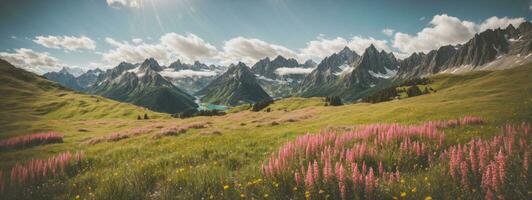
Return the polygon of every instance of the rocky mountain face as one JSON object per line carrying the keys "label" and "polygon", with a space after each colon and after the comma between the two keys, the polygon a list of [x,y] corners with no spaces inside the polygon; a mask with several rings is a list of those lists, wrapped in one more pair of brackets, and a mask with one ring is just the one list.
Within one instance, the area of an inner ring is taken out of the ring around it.
{"label": "rocky mountain face", "polygon": [[187,64],[177,60],[169,65],[168,67],[163,69],[164,70],[160,74],[170,81],[175,85],[185,90],[188,94],[193,94],[205,87],[213,80],[219,75],[223,72],[224,68],[220,66],[212,65],[207,65],[197,61],[192,64]]}
{"label": "rocky mountain face", "polygon": [[297,89],[297,93],[302,96],[308,97],[313,96],[326,96],[330,94],[334,88],[339,76],[344,73],[344,70],[349,70],[351,65],[361,57],[355,52],[346,47],[344,49],[337,53],[335,53],[328,57],[324,58],[310,74],[306,76]]}
{"label": "rocky mountain face", "polygon": [[234,106],[243,103],[253,103],[268,99],[272,99],[262,88],[258,83],[256,77],[246,65],[242,63],[238,63],[237,65],[233,65],[224,73],[215,79],[207,86],[195,94],[201,97],[201,101],[207,103]]}
{"label": "rocky mountain face", "polygon": [[261,60],[252,66],[251,70],[257,77],[258,82],[269,95],[275,98],[280,98],[293,95],[294,89],[306,76],[316,65],[311,59],[301,64],[296,60],[292,58],[288,59],[278,55],[274,60],[270,60],[268,57]]}
{"label": "rocky mountain face", "polygon": [[262,76],[271,79],[276,79],[280,76],[279,75],[276,71],[277,69],[282,68],[294,68],[299,67],[299,63],[294,59],[293,58],[287,59],[282,56],[277,56],[274,60],[270,60],[268,57],[261,60],[252,66],[252,72],[260,76]]}
{"label": "rocky mountain face", "polygon": [[516,29],[512,24],[503,30],[499,28],[494,30],[490,29],[477,34],[465,44],[454,46],[443,46],[436,50],[431,51],[427,54],[419,53],[415,53],[400,62],[400,70],[397,78],[409,78],[429,75],[442,72],[451,73],[465,72],[473,70],[496,69],[503,67],[510,67],[526,63],[532,61],[532,56],[529,56],[532,51],[532,23],[528,22],[524,22]]}
{"label": "rocky mountain face", "polygon": [[49,72],[44,74],[43,76],[50,80],[51,80],[58,83],[63,86],[77,91],[82,91],[86,89],[85,87],[84,87],[80,84],[75,76],[69,72],[68,68],[64,67],[60,71],[56,72]]}
{"label": "rocky mountain face", "polygon": [[103,71],[97,68],[98,69],[93,69],[89,70],[78,77],[76,78],[79,85],[85,89],[88,88],[94,84],[95,84],[98,79],[98,77]]}
{"label": "rocky mountain face", "polygon": [[148,59],[139,65],[134,65],[127,63],[121,63],[116,67],[105,72],[98,77],[99,82],[90,88],[88,92],[120,101],[126,102],[145,107],[158,112],[175,113],[181,112],[192,108],[196,108],[198,104],[194,104],[195,98],[186,93],[159,74],[163,69],[154,59]]}

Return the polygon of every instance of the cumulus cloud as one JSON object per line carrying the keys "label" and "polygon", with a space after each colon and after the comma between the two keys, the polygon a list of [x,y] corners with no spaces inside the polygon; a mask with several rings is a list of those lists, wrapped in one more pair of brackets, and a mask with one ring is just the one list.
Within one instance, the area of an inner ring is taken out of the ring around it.
{"label": "cumulus cloud", "polygon": [[517,27],[523,22],[526,20],[522,17],[518,18],[510,18],[506,17],[500,18],[494,16],[487,19],[478,26],[478,31],[482,32],[488,29],[490,29],[505,28],[511,24],[515,27]]}
{"label": "cumulus cloud", "polygon": [[160,74],[165,77],[176,78],[182,78],[191,77],[189,78],[198,77],[208,77],[217,75],[218,74],[214,71],[202,71],[186,70],[174,71],[170,69],[171,70],[163,70]]}
{"label": "cumulus cloud", "polygon": [[394,29],[386,28],[382,30],[382,33],[388,36],[392,36],[395,31]]}
{"label": "cumulus cloud", "polygon": [[522,18],[514,18],[502,17],[504,18],[492,17],[487,19],[479,24],[470,21],[462,20],[458,18],[444,14],[440,15],[435,15],[429,24],[430,25],[414,35],[400,32],[396,32],[394,37],[392,46],[398,49],[403,53],[423,52],[427,52],[431,50],[436,49],[444,45],[454,45],[464,43],[473,37],[477,33],[489,29],[500,28],[498,27],[504,28],[510,24],[518,25],[525,20]]}
{"label": "cumulus cloud", "polygon": [[352,50],[353,50],[359,54],[362,54],[365,50],[367,48],[372,44],[379,50],[384,50],[390,52],[390,49],[388,45],[388,41],[384,40],[378,40],[372,37],[368,37],[357,36],[353,37],[352,37],[347,46]]}
{"label": "cumulus cloud", "polygon": [[283,67],[275,70],[275,73],[282,76],[286,75],[297,74],[307,74],[311,73],[314,69],[315,68],[289,68]]}
{"label": "cumulus cloud", "polygon": [[393,46],[403,52],[414,52],[421,51],[426,52],[448,44],[457,44],[465,42],[473,36],[476,32],[474,23],[469,21],[462,21],[457,18],[445,14],[441,15],[436,15],[432,20],[429,27],[425,28],[415,35],[410,35],[405,33],[397,32],[394,38]]}
{"label": "cumulus cloud", "polygon": [[318,38],[307,43],[306,47],[300,50],[300,57],[303,59],[309,59],[320,60],[327,56],[340,51],[347,45],[348,41],[342,37],[338,37],[330,39],[325,38],[322,36],[318,36]]}
{"label": "cumulus cloud", "polygon": [[142,0],[106,0],[107,3],[110,7],[118,9],[123,8],[140,8],[142,5]]}
{"label": "cumulus cloud", "polygon": [[204,40],[197,36],[193,34],[187,34],[186,36],[175,33],[167,33],[160,38],[162,44],[163,44],[171,50],[176,54],[181,56],[187,61],[192,62],[198,59],[212,57],[217,55],[217,50],[214,46],[209,43],[205,42]]}
{"label": "cumulus cloud", "polygon": [[219,57],[223,64],[227,64],[236,62],[240,61],[250,65],[265,57],[269,57],[272,58],[278,55],[282,55],[285,57],[293,58],[297,57],[295,52],[283,46],[273,44],[254,38],[236,37],[225,42],[223,46],[223,51],[219,56]]}
{"label": "cumulus cloud", "polygon": [[111,38],[105,38],[105,41],[109,44],[115,47],[115,48],[103,53],[102,56],[104,60],[110,63],[116,64],[122,62],[122,61],[134,63],[141,62],[147,58],[154,58],[159,61],[164,63],[169,61],[170,55],[167,48],[161,44],[144,44],[146,43],[138,44],[131,44],[125,41],[121,42],[115,40]]}
{"label": "cumulus cloud", "polygon": [[143,42],[144,41],[140,38],[136,38],[132,39],[132,42],[136,44],[139,44]]}
{"label": "cumulus cloud", "polygon": [[359,54],[362,54],[368,46],[369,47],[372,43],[377,49],[381,50],[390,51],[389,47],[386,40],[378,40],[371,37],[355,36],[349,39],[338,37],[330,39],[325,38],[322,36],[320,36],[315,40],[308,42],[306,47],[300,50],[300,60],[312,59],[316,60],[320,60],[327,56],[340,51],[346,46],[353,50]]}
{"label": "cumulus cloud", "polygon": [[36,73],[41,74],[48,71],[54,71],[60,69],[60,64],[57,58],[51,56],[47,53],[34,52],[32,49],[20,48],[15,50],[16,51],[11,53],[9,52],[0,52],[0,58],[5,60],[16,66]]}
{"label": "cumulus cloud", "polygon": [[52,48],[56,49],[63,48],[71,51],[79,49],[90,49],[92,50],[96,48],[95,42],[91,39],[85,36],[78,37],[72,36],[37,36],[33,41],[36,43],[48,48]]}

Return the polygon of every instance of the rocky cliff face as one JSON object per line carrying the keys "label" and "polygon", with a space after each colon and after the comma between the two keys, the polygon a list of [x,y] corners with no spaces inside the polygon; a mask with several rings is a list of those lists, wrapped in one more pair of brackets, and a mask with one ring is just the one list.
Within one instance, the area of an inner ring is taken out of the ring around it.
{"label": "rocky cliff face", "polygon": [[95,94],[99,95],[120,101],[133,103],[133,104],[146,107],[154,111],[170,113],[176,113],[197,107],[194,97],[187,94],[173,84],[158,73],[163,68],[153,59],[148,59],[138,66],[126,63],[122,63],[116,67],[99,76],[99,82],[89,88],[89,92]]}
{"label": "rocky cliff face", "polygon": [[244,103],[253,103],[265,100],[272,99],[262,88],[258,83],[256,77],[246,65],[242,63],[238,63],[237,65],[233,65],[224,73],[211,82],[208,86],[196,93],[196,95],[201,96],[201,101],[214,104],[230,105],[232,106]]}

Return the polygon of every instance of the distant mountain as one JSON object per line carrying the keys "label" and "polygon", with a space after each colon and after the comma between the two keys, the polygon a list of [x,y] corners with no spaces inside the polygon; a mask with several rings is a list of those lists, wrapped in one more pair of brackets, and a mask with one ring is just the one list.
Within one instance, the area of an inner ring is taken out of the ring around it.
{"label": "distant mountain", "polygon": [[224,68],[219,66],[213,65],[207,65],[200,62],[196,61],[192,64],[182,63],[179,59],[171,64],[160,73],[162,76],[169,80],[175,85],[185,90],[188,94],[193,94],[197,92],[201,89],[205,87],[220,74],[223,72]]}
{"label": "distant mountain", "polygon": [[326,96],[332,93],[334,89],[336,82],[341,74],[348,72],[350,70],[350,66],[354,64],[360,57],[357,53],[351,50],[347,46],[344,49],[337,53],[335,53],[323,59],[313,71],[308,75],[305,78],[297,88],[297,93],[302,96],[306,97],[315,96]]}
{"label": "distant mountain", "polygon": [[98,69],[93,69],[89,70],[78,77],[76,79],[78,83],[81,87],[85,89],[95,84],[98,79],[98,77],[103,71],[97,68]]}
{"label": "distant mountain", "polygon": [[63,67],[63,71],[64,70],[71,74],[75,77],[79,77],[80,76],[84,73],[86,72],[81,68],[77,67]]}
{"label": "distant mountain", "polygon": [[252,66],[252,72],[260,76],[262,76],[271,79],[275,79],[279,77],[279,74],[275,72],[277,69],[282,68],[294,68],[299,67],[299,63],[294,59],[293,58],[287,59],[282,56],[279,55],[273,60],[271,62],[269,58],[265,58],[261,60]]}
{"label": "distant mountain", "polygon": [[431,51],[427,54],[419,53],[415,53],[400,62],[401,67],[397,78],[407,78],[423,76],[444,72],[449,73],[455,73],[476,70],[507,68],[527,63],[532,61],[532,56],[529,55],[532,53],[532,23],[528,22],[524,22],[516,29],[512,24],[504,29],[489,29],[477,34],[470,40],[464,44],[455,46],[443,46],[436,50]]}
{"label": "distant mountain", "polygon": [[227,71],[215,79],[207,86],[195,94],[202,97],[200,101],[214,104],[218,104],[234,106],[243,103],[253,103],[271,98],[258,83],[256,77],[247,66],[241,62],[236,65],[231,65]]}
{"label": "distant mountain", "polygon": [[158,73],[164,69],[162,68],[155,59],[151,58],[145,60],[142,64],[138,65],[129,64],[124,62],[100,75],[96,84],[89,88],[88,92],[120,101],[128,102],[151,109],[155,111],[170,113],[176,113],[197,107],[193,97],[184,92]]}
{"label": "distant mountain", "polygon": [[302,64],[298,63],[298,61],[292,58],[287,59],[282,56],[278,56],[273,60],[267,57],[262,59],[252,66],[251,70],[257,77],[258,82],[265,91],[271,96],[277,98],[285,97],[293,95],[295,91],[294,89],[316,65],[311,59]]}
{"label": "distant mountain", "polygon": [[510,25],[505,29],[489,29],[477,34],[470,40],[464,44],[454,46],[448,45],[426,53],[414,53],[410,56],[402,60],[396,59],[393,54],[382,51],[378,51],[372,44],[365,50],[362,56],[358,56],[347,48],[324,59],[318,65],[302,82],[298,87],[297,94],[304,97],[337,95],[346,100],[355,100],[395,81],[439,73],[456,73],[477,70],[485,70],[507,68],[527,63],[532,61],[532,23],[524,22],[517,28]]}
{"label": "distant mountain", "polygon": [[49,72],[44,74],[43,76],[50,80],[54,81],[65,87],[78,91],[83,91],[85,88],[78,83],[77,79],[74,75],[70,73],[69,69],[65,67],[63,67],[60,71],[56,72]]}

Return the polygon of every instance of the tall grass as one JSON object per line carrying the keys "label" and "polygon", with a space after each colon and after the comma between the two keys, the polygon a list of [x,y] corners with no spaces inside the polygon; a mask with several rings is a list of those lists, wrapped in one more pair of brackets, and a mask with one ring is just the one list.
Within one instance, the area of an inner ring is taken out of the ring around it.
{"label": "tall grass", "polygon": [[[404,183],[403,174],[424,173],[428,170],[436,170],[441,175],[450,173],[455,184],[464,189],[463,195],[489,199],[523,197],[518,195],[526,195],[528,178],[528,141],[529,123],[518,126],[507,125],[504,129],[504,135],[485,140],[476,139],[466,144],[446,147],[444,143],[445,135],[439,128],[445,128],[487,123],[482,118],[468,116],[456,120],[438,121],[430,121],[420,125],[378,124],[361,126],[355,131],[338,134],[331,132],[301,136],[283,146],[262,165],[262,172],[266,179],[279,185],[278,191],[288,198],[335,199],[379,199],[391,197],[390,188]],[[399,196],[406,198],[407,192],[401,192]],[[424,189],[413,187],[413,192]],[[443,170],[439,170],[441,165],[448,166]],[[513,194],[516,190],[521,194]],[[433,199],[428,194],[427,199]],[[476,195],[470,192],[477,191]],[[476,190],[471,190],[474,186]]]}
{"label": "tall grass", "polygon": [[2,140],[0,140],[0,149],[21,148],[25,148],[38,145],[53,143],[59,143],[63,142],[63,137],[61,134],[54,132],[50,132],[46,133],[39,133],[27,135],[13,137]]}

